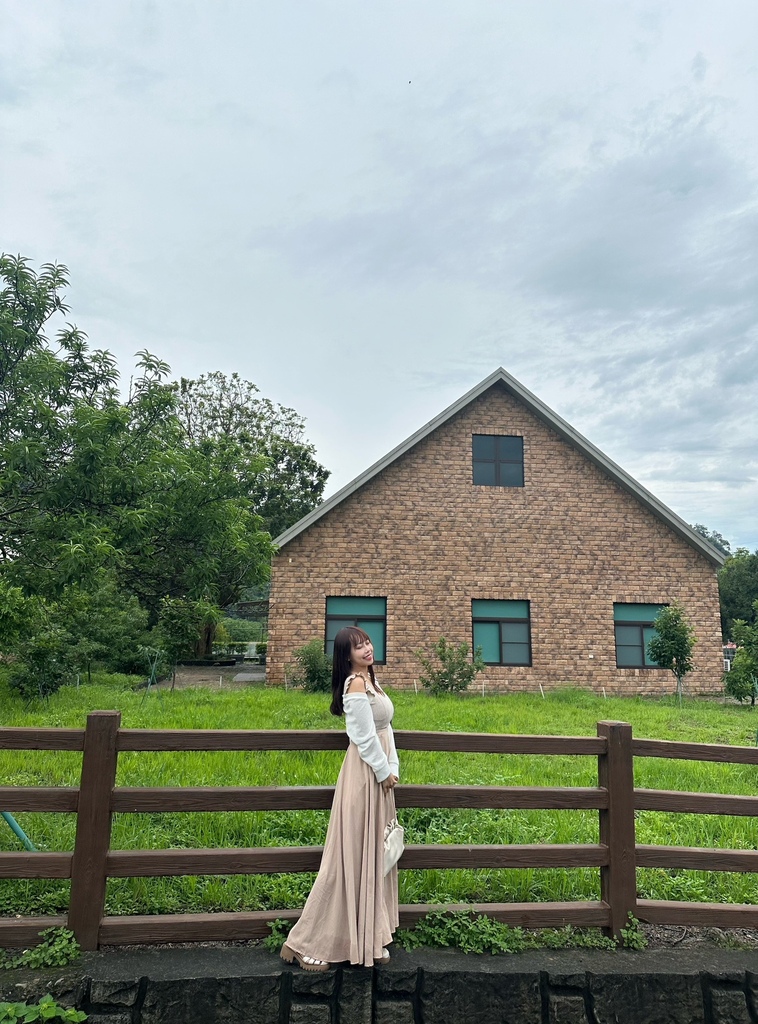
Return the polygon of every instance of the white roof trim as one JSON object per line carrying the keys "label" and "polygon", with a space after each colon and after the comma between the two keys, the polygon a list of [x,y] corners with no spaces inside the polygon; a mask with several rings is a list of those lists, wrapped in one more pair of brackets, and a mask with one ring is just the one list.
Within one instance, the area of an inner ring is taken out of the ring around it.
{"label": "white roof trim", "polygon": [[641,502],[644,506],[712,563],[720,567],[726,559],[724,555],[695,531],[682,519],[527,389],[517,380],[500,367],[382,458],[275,539],[274,543],[281,548],[303,532],[401,456],[494,385],[500,383],[533,413]]}

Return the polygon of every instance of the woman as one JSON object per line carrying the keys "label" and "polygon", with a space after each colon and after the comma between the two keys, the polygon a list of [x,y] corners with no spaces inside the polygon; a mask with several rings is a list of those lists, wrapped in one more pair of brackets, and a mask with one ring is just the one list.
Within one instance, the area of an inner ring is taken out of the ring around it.
{"label": "woman", "polygon": [[307,971],[327,971],[332,963],[345,961],[366,966],[389,960],[387,947],[398,924],[397,866],[384,876],[384,834],[386,825],[395,817],[394,787],[398,781],[399,768],[391,724],[394,707],[375,679],[371,639],[362,629],[350,626],[339,630],[334,642],[331,713],[344,716],[350,744],[338,778],[319,873],[298,922],[294,925],[279,955],[287,962],[296,962]]}

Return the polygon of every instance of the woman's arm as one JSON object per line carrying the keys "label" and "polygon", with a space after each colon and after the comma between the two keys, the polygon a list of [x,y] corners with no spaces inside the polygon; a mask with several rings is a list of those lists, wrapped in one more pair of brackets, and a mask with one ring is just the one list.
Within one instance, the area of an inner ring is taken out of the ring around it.
{"label": "woman's arm", "polygon": [[378,782],[382,782],[392,774],[390,764],[377,735],[370,703],[365,693],[349,692],[343,697],[343,702],[347,734],[351,741],[355,743],[361,757],[373,770]]}
{"label": "woman's arm", "polygon": [[393,731],[391,725],[388,728],[390,751],[388,757],[388,761],[391,772],[398,780],[399,778],[399,760],[395,743]]}

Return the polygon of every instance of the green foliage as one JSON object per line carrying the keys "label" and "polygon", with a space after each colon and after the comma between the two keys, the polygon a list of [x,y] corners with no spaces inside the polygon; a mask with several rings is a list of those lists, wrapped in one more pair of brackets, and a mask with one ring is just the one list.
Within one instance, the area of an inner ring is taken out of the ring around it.
{"label": "green foliage", "polygon": [[694,669],[692,654],[696,641],[694,631],[682,607],[675,603],[661,609],[653,623],[655,632],[647,645],[648,656],[661,667],[670,670],[676,679],[677,691],[681,699],[683,678]]}
{"label": "green foliage", "polygon": [[296,665],[295,674],[292,680],[293,685],[301,686],[308,692],[331,692],[332,661],[325,653],[323,640],[315,638],[296,650],[293,655]]}
{"label": "green foliage", "polygon": [[421,683],[432,695],[436,696],[446,693],[456,693],[466,690],[473,681],[478,672],[485,667],[481,655],[481,649],[477,647],[472,660],[469,660],[469,646],[464,642],[458,645],[449,642],[441,636],[432,649],[431,658],[421,648],[414,653],[424,671],[420,676]]}
{"label": "green foliage", "polygon": [[219,624],[219,628],[223,628],[228,639],[224,642],[239,643],[243,643],[261,641],[263,634],[263,627],[261,622],[229,617],[222,617]]}
{"label": "green foliage", "polygon": [[422,948],[456,948],[466,953],[493,954],[515,953],[533,949],[587,948],[612,950],[616,948],[615,943],[598,932],[590,930],[577,930],[569,926],[559,929],[547,929],[532,931],[516,928],[483,915],[476,915],[474,911],[449,911],[442,907],[427,914],[411,930],[401,930],[396,933],[396,941],[407,950]]}
{"label": "green foliage", "polygon": [[728,557],[730,555],[731,545],[719,532],[710,530],[703,524],[697,523],[692,525],[692,529],[710,543],[722,554]]}
{"label": "green foliage", "polygon": [[727,694],[740,701],[750,698],[753,706],[758,692],[758,599],[753,606],[756,616],[754,625],[739,619],[734,620],[732,627],[732,634],[738,646],[730,671],[724,674],[724,687]]}
{"label": "green foliage", "polygon": [[[67,311],[62,294],[68,283],[67,268],[45,264],[37,275],[25,259],[3,256],[0,260],[0,585],[0,619],[12,628],[2,633],[2,651],[19,659],[19,687],[31,693],[43,668],[54,677],[51,687],[66,679],[72,668],[89,672],[92,663],[110,658],[129,665],[132,651],[144,642],[144,614],[154,626],[164,597],[227,606],[268,577],[272,544],[258,511],[257,489],[276,472],[262,435],[253,440],[234,431],[187,432],[179,386],[168,381],[169,366],[148,352],[141,352],[127,397],[122,399],[118,370],[111,353],[89,349],[84,333],[67,324],[50,343],[44,332],[49,320]],[[261,399],[259,422],[307,454],[310,449],[302,440],[302,422],[292,410],[280,410]],[[17,628],[26,611],[19,603],[32,594],[45,601],[44,636],[33,650],[15,649],[35,631]],[[197,641],[209,653],[213,632],[204,625]],[[270,483],[285,507],[288,489],[272,479]],[[311,479],[309,489],[320,498],[319,484]],[[327,474],[316,463],[316,479]],[[301,514],[296,494],[294,519]]]}
{"label": "green foliage", "polygon": [[647,938],[640,929],[640,923],[630,911],[628,917],[628,923],[626,927],[621,929],[622,944],[625,949],[640,951],[646,949],[648,944]]}
{"label": "green foliage", "polygon": [[293,925],[293,922],[280,918],[278,918],[273,921],[267,922],[271,930],[269,935],[265,937],[262,944],[264,948],[271,952],[278,953],[286,939]]}
{"label": "green foliage", "polygon": [[740,702],[750,700],[753,706],[758,692],[758,666],[755,661],[745,649],[738,649],[732,662],[731,670],[723,674],[724,691],[727,695]]}
{"label": "green foliage", "polygon": [[200,655],[207,653],[202,647],[204,637],[209,635],[211,644],[216,625],[221,615],[217,607],[205,601],[200,601],[183,598],[164,598],[161,603],[158,624],[154,632],[157,643],[164,652],[169,663],[174,666],[180,658],[195,654]]}
{"label": "green foliage", "polygon": [[42,941],[37,945],[18,953],[7,951],[0,951],[0,968],[5,969],[27,968],[32,969],[59,967],[65,966],[80,956],[80,948],[72,932],[66,928],[58,927],[45,929],[39,933]]}
{"label": "green foliage", "polygon": [[47,1021],[80,1022],[88,1020],[87,1014],[74,1008],[64,1008],[54,1001],[52,995],[46,994],[35,1004],[0,1002],[0,1024],[4,1022],[20,1022],[20,1024],[29,1024],[36,1021]]}
{"label": "green foliage", "polygon": [[179,386],[178,414],[187,438],[193,444],[222,440],[234,442],[240,457],[256,460],[259,465],[249,492],[255,512],[261,516],[265,529],[275,538],[319,504],[329,472],[315,460],[315,447],[304,440],[304,420],[292,409],[277,405],[260,396],[259,388],[234,373],[229,377],[219,372],[213,372],[192,380],[182,379]]}
{"label": "green foliage", "polygon": [[733,624],[735,620],[742,620],[751,625],[758,622],[755,602],[758,601],[758,550],[752,553],[745,548],[738,548],[736,552],[729,558],[719,572],[719,589],[723,637],[733,639]]}

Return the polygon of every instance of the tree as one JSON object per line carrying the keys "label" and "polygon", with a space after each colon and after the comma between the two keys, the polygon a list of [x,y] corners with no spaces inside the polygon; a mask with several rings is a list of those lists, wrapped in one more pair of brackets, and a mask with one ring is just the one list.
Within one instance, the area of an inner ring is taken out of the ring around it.
{"label": "tree", "polygon": [[755,706],[756,695],[758,694],[758,660],[752,656],[746,649],[738,649],[732,662],[730,671],[724,673],[723,679],[725,693],[741,702],[750,698],[751,706]]}
{"label": "tree", "polygon": [[179,387],[178,416],[190,444],[226,439],[238,446],[243,459],[258,460],[256,473],[248,482],[248,495],[272,537],[278,536],[319,504],[329,473],[315,458],[315,447],[304,439],[304,420],[293,410],[261,397],[257,386],[234,373],[229,377],[218,371],[191,380],[182,378]]}
{"label": "tree", "polygon": [[[84,333],[69,324],[60,330],[51,345],[44,332],[47,322],[67,310],[61,294],[68,281],[65,267],[44,265],[37,276],[23,258],[1,257],[0,266],[0,577],[26,595],[37,594],[54,604],[69,587],[96,590],[105,573],[119,589],[136,596],[155,625],[164,597],[226,605],[236,600],[245,588],[262,584],[268,576],[272,544],[250,495],[269,465],[264,455],[228,434],[190,438],[177,413],[179,387],[167,381],[169,366],[149,353],[142,352],[126,399],[120,398],[118,370],[110,353],[89,350]],[[204,645],[209,648],[213,627],[204,630]]]}
{"label": "tree", "polygon": [[669,670],[674,674],[676,681],[676,690],[681,705],[684,677],[693,670],[692,652],[697,639],[682,607],[675,603],[661,609],[653,623],[655,632],[647,644],[647,655],[661,667]]}
{"label": "tree", "polygon": [[183,657],[203,656],[212,642],[213,634],[220,618],[220,611],[216,606],[205,601],[195,601],[184,598],[164,598],[161,603],[159,620],[154,633],[154,637],[172,669],[175,682],[176,663]]}
{"label": "tree", "polygon": [[724,555],[728,557],[731,551],[730,541],[726,540],[719,532],[709,530],[704,524],[697,523],[692,526],[692,529],[715,547]]}
{"label": "tree", "polygon": [[752,624],[740,619],[735,620],[732,627],[732,634],[738,646],[730,671],[724,675],[725,689],[728,694],[742,700],[750,696],[752,705],[758,692],[758,599],[753,604],[754,621]]}
{"label": "tree", "polygon": [[733,622],[739,619],[751,624],[758,621],[755,604],[758,599],[758,550],[751,554],[746,548],[738,548],[736,552],[728,559],[719,573],[719,588],[723,637],[733,637]]}

